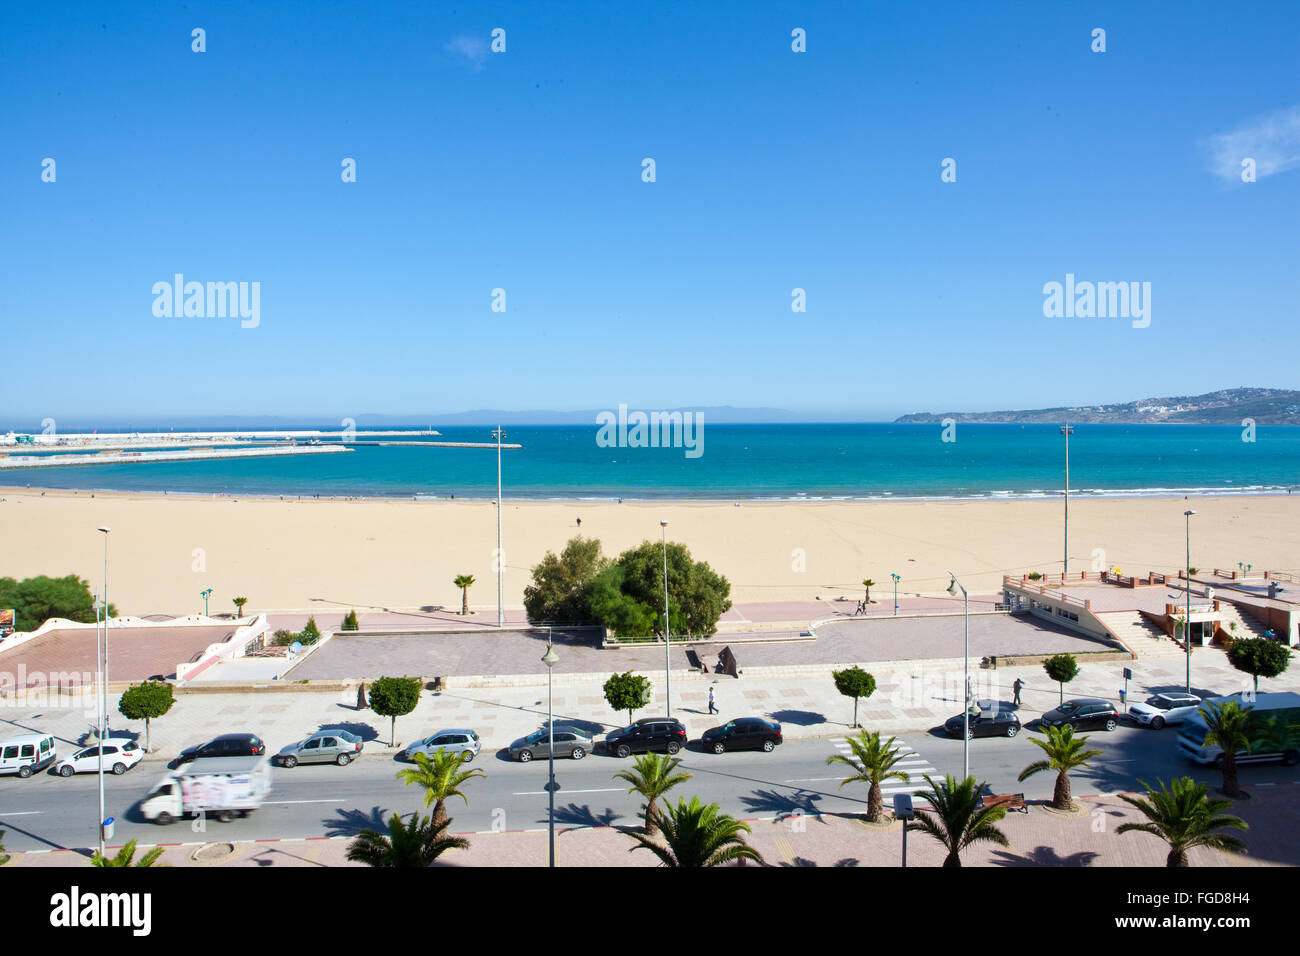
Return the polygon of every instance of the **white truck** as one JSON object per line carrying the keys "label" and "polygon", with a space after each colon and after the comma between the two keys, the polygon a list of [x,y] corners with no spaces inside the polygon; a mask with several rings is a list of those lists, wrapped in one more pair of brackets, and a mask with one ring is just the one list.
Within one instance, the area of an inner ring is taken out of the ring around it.
{"label": "white truck", "polygon": [[244,816],[258,808],[271,790],[271,768],[269,756],[257,756],[201,758],[164,778],[144,799],[140,807],[143,817],[159,824],[168,824],[188,814],[202,813],[214,815],[223,822],[231,820],[237,815]]}

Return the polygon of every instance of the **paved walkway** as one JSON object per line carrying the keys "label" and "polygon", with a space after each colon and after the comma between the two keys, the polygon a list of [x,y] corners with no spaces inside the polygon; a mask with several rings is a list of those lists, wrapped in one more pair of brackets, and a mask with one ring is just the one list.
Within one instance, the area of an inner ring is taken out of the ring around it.
{"label": "paved walkway", "polygon": [[[981,843],[962,853],[965,866],[1026,866],[1164,867],[1168,847],[1157,838],[1143,833],[1117,834],[1119,824],[1142,819],[1136,810],[1114,796],[1081,797],[1076,814],[1057,814],[1041,804],[1031,806],[1028,813],[1011,812],[999,825],[1010,841],[1009,849]],[[752,831],[747,839],[768,866],[900,866],[902,824],[874,827],[852,817],[832,816],[750,820]],[[1246,820],[1251,829],[1240,835],[1249,847],[1246,856],[1200,848],[1190,851],[1190,863],[1196,867],[1295,865],[1300,859],[1300,833],[1293,824],[1300,807],[1300,786],[1247,787],[1248,799],[1237,801],[1229,812]],[[173,866],[286,866],[307,867],[358,866],[345,860],[350,839],[322,839],[166,846],[160,862]],[[558,826],[556,842],[557,866],[658,866],[658,858],[646,850],[629,851],[635,842],[617,827],[581,828]],[[471,847],[441,857],[447,866],[508,867],[547,866],[548,834],[544,829],[466,835]],[[66,850],[43,853],[15,853],[5,869],[38,866],[89,866],[87,851]],[[908,833],[908,866],[938,867],[946,855],[940,844],[922,833]]]}

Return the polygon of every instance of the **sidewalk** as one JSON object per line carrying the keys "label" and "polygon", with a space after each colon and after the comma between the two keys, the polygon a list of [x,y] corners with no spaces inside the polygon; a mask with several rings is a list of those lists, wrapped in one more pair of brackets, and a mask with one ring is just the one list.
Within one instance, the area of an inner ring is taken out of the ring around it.
{"label": "sidewalk", "polygon": [[[962,853],[965,866],[1029,866],[1164,867],[1168,847],[1157,838],[1143,833],[1117,834],[1120,823],[1139,820],[1139,813],[1115,796],[1079,797],[1080,812],[1060,815],[1041,804],[1032,805],[1027,813],[1010,812],[998,825],[1011,841],[1009,849],[982,842]],[[753,832],[746,838],[769,866],[900,866],[902,831],[900,822],[874,828],[850,816],[764,818],[748,821]],[[1248,787],[1249,799],[1237,801],[1228,812],[1247,821],[1251,829],[1239,835],[1247,842],[1248,855],[1236,855],[1197,847],[1189,855],[1193,867],[1293,865],[1300,860],[1300,834],[1292,824],[1300,807],[1300,786]],[[348,838],[243,843],[167,845],[160,862],[173,866],[358,866],[346,860]],[[558,826],[556,832],[557,866],[617,867],[658,865],[658,858],[645,849],[629,852],[635,841],[616,828]],[[467,850],[450,852],[441,858],[448,866],[519,867],[547,865],[548,833],[543,829],[465,835],[471,844]],[[44,853],[15,853],[6,868],[90,865],[86,852],[69,850]],[[938,843],[920,832],[908,832],[908,865],[915,867],[940,867],[946,854]]]}

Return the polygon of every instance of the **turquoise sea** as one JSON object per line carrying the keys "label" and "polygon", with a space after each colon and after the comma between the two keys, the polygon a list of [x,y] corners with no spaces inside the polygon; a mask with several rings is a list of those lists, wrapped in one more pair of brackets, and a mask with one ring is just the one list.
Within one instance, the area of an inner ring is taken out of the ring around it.
{"label": "turquoise sea", "polygon": [[[1057,425],[957,425],[955,441],[945,442],[939,425],[851,424],[705,425],[702,455],[688,458],[684,448],[600,447],[595,426],[509,426],[507,441],[521,443],[523,449],[503,451],[504,495],[509,498],[560,499],[834,499],[1058,496],[1063,486],[1064,442]],[[30,469],[0,472],[0,485],[205,494],[492,498],[496,492],[496,451],[459,448],[359,447],[352,453],[239,460]],[[1070,487],[1079,495],[1248,493],[1281,492],[1300,484],[1300,427],[1262,426],[1248,443],[1239,427],[1164,425],[1080,425],[1070,440]],[[438,440],[488,442],[490,427],[444,427]]]}

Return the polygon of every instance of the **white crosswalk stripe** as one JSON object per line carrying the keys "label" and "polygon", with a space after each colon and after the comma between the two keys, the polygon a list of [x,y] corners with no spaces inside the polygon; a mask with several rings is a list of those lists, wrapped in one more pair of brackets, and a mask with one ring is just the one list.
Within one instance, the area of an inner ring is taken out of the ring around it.
{"label": "white crosswalk stripe", "polygon": [[[895,746],[904,757],[894,766],[909,775],[909,782],[904,784],[891,780],[891,785],[882,787],[881,792],[885,795],[900,793],[917,793],[928,788],[923,778],[927,774],[934,778],[939,776],[939,771],[913,748],[903,740],[895,740]],[[833,738],[829,741],[835,749],[844,756],[851,757],[853,752],[845,738]]]}

